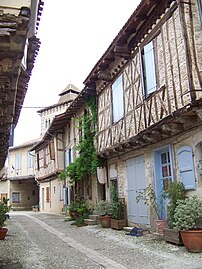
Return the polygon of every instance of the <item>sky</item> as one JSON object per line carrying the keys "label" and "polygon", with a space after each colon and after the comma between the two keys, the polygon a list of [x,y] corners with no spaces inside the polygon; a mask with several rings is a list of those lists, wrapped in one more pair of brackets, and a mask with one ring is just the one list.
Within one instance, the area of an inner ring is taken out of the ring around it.
{"label": "sky", "polygon": [[36,138],[40,137],[40,117],[37,112],[41,108],[57,103],[60,94],[70,82],[80,89],[84,87],[83,82],[98,61],[139,4],[140,0],[104,0],[100,1],[96,0],[59,0],[56,5],[54,0],[44,0],[44,6],[37,35],[41,42],[40,48],[30,80],[28,89],[18,123],[15,129],[14,140],[14,146],[18,145]]}

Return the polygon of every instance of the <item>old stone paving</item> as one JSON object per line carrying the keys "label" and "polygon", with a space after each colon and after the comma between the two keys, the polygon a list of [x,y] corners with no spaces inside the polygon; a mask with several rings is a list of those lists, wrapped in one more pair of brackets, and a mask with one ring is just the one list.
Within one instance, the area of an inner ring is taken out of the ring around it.
{"label": "old stone paving", "polygon": [[9,232],[5,240],[0,240],[0,269],[7,269],[24,268],[29,269],[33,268],[48,269],[78,268],[93,269],[105,268],[110,269],[116,268],[121,269],[131,268],[138,269],[202,269],[202,253],[188,253],[184,247],[179,247],[160,240],[156,240],[150,235],[140,237],[128,236],[125,231],[117,231],[110,229],[102,229],[99,225],[93,226],[77,227],[68,222],[64,222],[64,216],[58,215],[29,212],[12,212],[10,220],[6,221]]}

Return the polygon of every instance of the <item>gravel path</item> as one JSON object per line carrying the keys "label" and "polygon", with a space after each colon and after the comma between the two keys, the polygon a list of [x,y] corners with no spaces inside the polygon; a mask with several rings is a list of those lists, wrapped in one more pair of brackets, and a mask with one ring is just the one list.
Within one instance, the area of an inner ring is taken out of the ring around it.
{"label": "gravel path", "polygon": [[68,222],[64,222],[64,216],[59,215],[25,212],[11,212],[11,218],[7,222],[9,233],[5,240],[0,241],[0,269],[5,269],[24,268],[29,269],[33,268],[40,269],[53,269],[74,268],[97,269],[102,268],[111,269],[115,268],[120,269],[194,269],[202,269],[202,253],[188,253],[184,247],[180,247],[158,240],[154,240],[151,235],[139,237],[128,236],[125,231],[117,231],[110,229],[102,229],[99,225],[93,226],[77,227]]}

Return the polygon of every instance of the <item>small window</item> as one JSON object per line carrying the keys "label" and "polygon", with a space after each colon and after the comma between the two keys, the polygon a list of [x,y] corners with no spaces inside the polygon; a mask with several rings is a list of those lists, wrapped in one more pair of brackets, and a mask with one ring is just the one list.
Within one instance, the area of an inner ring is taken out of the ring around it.
{"label": "small window", "polygon": [[46,187],[46,202],[50,202],[50,188],[48,187]]}
{"label": "small window", "polygon": [[51,160],[55,160],[55,152],[54,145],[54,141],[51,141],[49,145],[50,157]]}
{"label": "small window", "polygon": [[27,167],[29,168],[33,168],[34,166],[34,157],[33,152],[28,152],[27,159]]}
{"label": "small window", "polygon": [[63,186],[61,182],[60,181],[59,187],[59,191],[60,201],[64,200],[63,199]]}
{"label": "small window", "polygon": [[113,121],[114,123],[118,121],[123,117],[124,113],[124,108],[123,91],[123,77],[121,74],[112,85],[112,96],[113,114]]}
{"label": "small window", "polygon": [[71,139],[71,126],[69,122],[68,127],[68,131],[67,129],[68,135],[68,143],[70,143]]}
{"label": "small window", "polygon": [[54,185],[53,187],[53,192],[54,196],[56,192],[56,187]]}
{"label": "small window", "polygon": [[16,170],[20,170],[21,168],[21,154],[19,153],[18,152],[15,156],[15,168]]}
{"label": "small window", "polygon": [[20,193],[18,192],[13,192],[12,195],[12,203],[20,203]]}
{"label": "small window", "polygon": [[38,152],[36,156],[37,156],[37,169],[39,172],[40,168],[39,155],[39,154]]}
{"label": "small window", "polygon": [[142,73],[142,79],[143,83],[144,91],[145,96],[147,96],[153,92],[156,91],[157,84],[156,81],[156,72],[155,67],[154,50],[153,41],[151,41],[151,42],[144,46],[141,52]]}
{"label": "small window", "polygon": [[47,165],[46,155],[47,153],[47,148],[45,148],[47,147],[43,148],[43,155],[44,167],[48,166]]}

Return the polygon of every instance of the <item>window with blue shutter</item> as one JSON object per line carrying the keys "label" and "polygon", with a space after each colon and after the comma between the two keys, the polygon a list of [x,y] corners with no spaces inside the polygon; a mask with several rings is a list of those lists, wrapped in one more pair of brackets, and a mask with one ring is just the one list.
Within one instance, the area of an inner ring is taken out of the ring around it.
{"label": "window with blue shutter", "polygon": [[184,185],[186,190],[188,190],[195,189],[196,187],[195,181],[194,166],[193,156],[192,152],[192,148],[188,146],[184,146],[180,148],[179,148],[177,152],[178,159],[179,173],[180,180]]}
{"label": "window with blue shutter", "polygon": [[145,96],[147,96],[153,92],[156,91],[157,87],[156,76],[155,64],[154,53],[154,49],[153,40],[143,47],[143,48],[141,52],[141,57],[142,55],[141,62],[142,79],[143,83],[144,91]]}
{"label": "window with blue shutter", "polygon": [[113,114],[113,122],[115,123],[121,119],[123,117],[124,113],[124,109],[123,92],[123,77],[121,74],[115,81],[112,85],[112,96]]}

